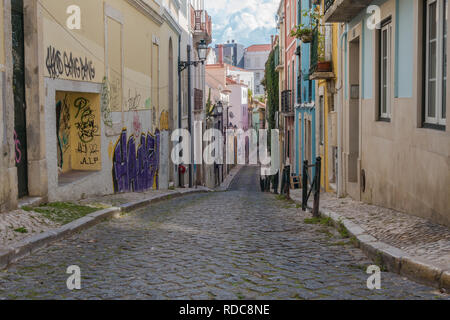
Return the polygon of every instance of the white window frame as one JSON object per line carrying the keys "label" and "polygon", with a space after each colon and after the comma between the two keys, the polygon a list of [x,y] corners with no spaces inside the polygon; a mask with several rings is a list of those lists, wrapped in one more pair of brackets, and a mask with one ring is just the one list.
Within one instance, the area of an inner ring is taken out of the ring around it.
{"label": "white window frame", "polygon": [[[380,74],[379,84],[380,88],[380,119],[391,119],[392,91],[391,81],[392,71],[392,25],[391,21],[389,21],[381,28],[380,33]],[[384,44],[383,37],[386,33],[386,46],[387,44],[386,52],[386,56],[383,55],[385,49]],[[386,60],[387,71],[384,70],[384,60]],[[385,96],[383,88],[386,87],[386,96]],[[386,72],[386,82],[383,81]],[[384,101],[386,101],[386,105],[384,105]]]}
{"label": "white window frame", "polygon": [[[425,85],[425,123],[435,125],[446,125],[446,119],[444,118],[442,113],[443,105],[447,101],[443,101],[443,90],[447,90],[443,86],[444,79],[443,74],[444,43],[447,39],[447,35],[444,35],[444,22],[443,18],[444,10],[444,2],[447,0],[426,0],[426,46],[426,58],[424,63],[426,64]],[[436,2],[437,35],[436,33],[436,76],[435,83],[436,81],[435,117],[429,117],[429,91],[430,45],[430,12],[429,7]],[[446,54],[447,56],[448,48]]]}

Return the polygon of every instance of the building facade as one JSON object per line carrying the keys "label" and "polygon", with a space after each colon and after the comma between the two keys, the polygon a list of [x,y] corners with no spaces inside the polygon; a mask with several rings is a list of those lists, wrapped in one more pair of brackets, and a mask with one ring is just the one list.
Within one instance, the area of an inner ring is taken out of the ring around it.
{"label": "building facade", "polygon": [[265,93],[263,85],[261,83],[264,77],[265,65],[271,51],[271,43],[266,45],[253,45],[245,49],[244,60],[245,58],[245,69],[254,73],[255,87],[253,93],[254,97],[263,97]]}
{"label": "building facade", "polygon": [[[340,118],[340,158],[339,165],[341,182],[339,191],[341,195],[349,195],[353,198],[427,218],[439,223],[450,225],[450,161],[450,130],[446,119],[450,103],[447,93],[450,89],[446,80],[448,71],[447,57],[448,39],[447,34],[448,0],[426,0],[420,1],[391,0],[387,1],[363,1],[364,8],[355,11],[350,1],[329,1],[325,14],[325,21],[342,23],[339,36],[342,41],[342,67],[339,75],[343,86],[338,98],[338,109],[342,111]],[[371,5],[378,5],[381,20],[373,24],[374,13],[367,8]]]}
{"label": "building facade", "polygon": [[[74,200],[90,196],[133,191],[140,191],[156,188],[164,189],[179,183],[177,168],[170,160],[170,134],[176,128],[187,126],[186,106],[188,101],[187,82],[179,75],[178,62],[187,60],[187,46],[191,46],[192,59],[197,59],[195,47],[201,38],[211,43],[211,21],[198,0],[191,4],[187,1],[168,0],[159,2],[142,0],[52,1],[13,0],[2,2],[0,9],[3,14],[0,22],[1,32],[0,60],[3,85],[0,113],[2,146],[4,156],[0,166],[1,173],[0,210],[15,209],[22,198],[36,198],[46,201]],[[204,68],[199,65],[191,80],[204,78]],[[205,83],[195,83],[192,88],[203,88]]]}

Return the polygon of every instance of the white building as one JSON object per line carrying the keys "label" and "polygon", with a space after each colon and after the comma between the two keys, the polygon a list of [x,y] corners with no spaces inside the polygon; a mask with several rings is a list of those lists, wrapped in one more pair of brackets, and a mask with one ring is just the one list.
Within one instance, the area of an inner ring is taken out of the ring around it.
{"label": "white building", "polygon": [[262,45],[253,45],[249,47],[245,50],[245,69],[254,73],[255,85],[255,89],[253,93],[255,97],[262,96],[265,94],[264,89],[260,82],[264,79],[265,65],[267,61],[271,51],[271,44],[264,44]]}
{"label": "white building", "polygon": [[227,69],[227,76],[231,77],[234,80],[239,83],[243,82],[254,94],[255,91],[255,75],[253,71],[250,71],[246,70],[236,67],[230,65],[226,65]]}
{"label": "white building", "polygon": [[231,78],[227,76],[227,87],[231,90],[230,99],[230,106],[228,110],[228,116],[230,124],[238,129],[243,129],[244,131],[248,129],[248,88],[245,84],[236,82]]}

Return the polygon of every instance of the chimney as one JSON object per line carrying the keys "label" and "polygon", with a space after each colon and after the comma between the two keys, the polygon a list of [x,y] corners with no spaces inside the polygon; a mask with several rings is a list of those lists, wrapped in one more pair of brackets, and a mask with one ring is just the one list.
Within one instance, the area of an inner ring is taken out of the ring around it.
{"label": "chimney", "polygon": [[218,58],[218,62],[219,64],[223,64],[223,44],[219,44],[218,47],[219,50],[217,51],[219,51],[218,56],[219,56]]}

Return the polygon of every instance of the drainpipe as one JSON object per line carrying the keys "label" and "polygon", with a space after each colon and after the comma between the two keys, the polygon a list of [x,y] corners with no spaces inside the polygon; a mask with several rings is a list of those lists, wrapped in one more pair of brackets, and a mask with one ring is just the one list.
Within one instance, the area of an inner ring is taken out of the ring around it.
{"label": "drainpipe", "polygon": [[338,172],[337,195],[340,199],[345,196],[343,184],[343,180],[344,178],[343,174],[342,157],[343,135],[343,112],[344,100],[345,96],[343,91],[344,85],[343,81],[344,71],[344,65],[343,60],[344,54],[342,53],[343,47],[343,40],[347,37],[348,29],[348,25],[346,25],[346,29],[341,35],[338,44],[338,56],[339,54],[338,63],[339,69],[338,71],[339,85],[336,89],[338,93]]}
{"label": "drainpipe", "polygon": [[[180,66],[181,58],[181,34],[179,35],[178,44],[178,62],[177,66],[178,70],[178,129],[182,129],[182,108],[181,99],[182,95],[181,82],[181,74],[179,64]],[[180,184],[180,177],[179,166],[176,166],[177,170],[176,171],[178,175],[178,186],[182,186]]]}

